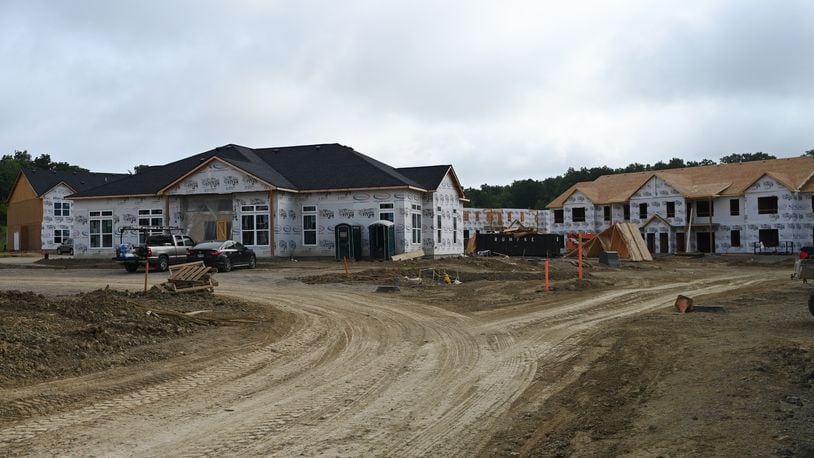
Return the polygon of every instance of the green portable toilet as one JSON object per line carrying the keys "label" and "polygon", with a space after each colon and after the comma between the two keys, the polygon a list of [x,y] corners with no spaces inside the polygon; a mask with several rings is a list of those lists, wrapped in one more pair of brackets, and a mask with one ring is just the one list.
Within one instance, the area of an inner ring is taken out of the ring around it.
{"label": "green portable toilet", "polygon": [[361,255],[362,244],[361,237],[361,226],[357,225],[352,225],[345,223],[340,223],[335,228],[335,252],[336,260],[341,260],[344,258],[351,260],[361,260]]}
{"label": "green portable toilet", "polygon": [[395,223],[385,220],[380,220],[368,226],[370,242],[370,255],[372,259],[390,260],[395,253]]}
{"label": "green portable toilet", "polygon": [[352,228],[353,251],[353,256],[354,260],[361,260],[362,246],[362,227],[359,225],[353,225]]}
{"label": "green portable toilet", "polygon": [[335,248],[336,260],[341,260],[344,258],[350,259],[355,259],[354,238],[353,229],[351,225],[346,223],[342,223],[335,226]]}

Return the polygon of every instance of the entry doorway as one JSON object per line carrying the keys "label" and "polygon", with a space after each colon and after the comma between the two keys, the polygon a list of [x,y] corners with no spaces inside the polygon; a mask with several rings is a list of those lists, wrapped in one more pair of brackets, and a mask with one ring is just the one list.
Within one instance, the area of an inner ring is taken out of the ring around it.
{"label": "entry doorway", "polygon": [[659,253],[665,254],[669,253],[669,234],[667,233],[663,233],[663,232],[659,234]]}
{"label": "entry doorway", "polygon": [[646,240],[648,251],[652,254],[656,253],[655,240],[655,233],[647,233],[646,236]]}
{"label": "entry doorway", "polygon": [[696,232],[696,241],[697,247],[699,252],[706,253],[715,253],[715,236],[714,232]]}
{"label": "entry doorway", "polygon": [[686,251],[686,242],[685,233],[683,232],[677,232],[676,235],[676,243],[675,252],[678,253],[682,253]]}

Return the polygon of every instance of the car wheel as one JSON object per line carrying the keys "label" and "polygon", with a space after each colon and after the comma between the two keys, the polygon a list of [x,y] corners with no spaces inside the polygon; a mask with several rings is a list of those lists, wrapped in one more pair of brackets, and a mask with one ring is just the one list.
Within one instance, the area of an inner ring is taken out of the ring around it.
{"label": "car wheel", "polygon": [[814,292],[813,290],[809,296],[808,305],[809,310],[812,315],[814,315]]}
{"label": "car wheel", "polygon": [[72,247],[68,252],[69,255],[72,256],[74,255],[74,251]]}
{"label": "car wheel", "polygon": [[252,255],[249,260],[249,264],[248,265],[250,269],[252,269],[256,268],[257,262],[256,260],[256,256]]}
{"label": "car wheel", "polygon": [[168,256],[162,255],[158,257],[158,263],[157,267],[159,271],[164,272],[168,270],[169,264]]}
{"label": "car wheel", "polygon": [[232,264],[229,258],[225,258],[222,267],[222,271],[225,272],[230,272],[232,269]]}
{"label": "car wheel", "polygon": [[138,269],[138,264],[125,264],[125,268],[128,273],[133,273],[137,271]]}

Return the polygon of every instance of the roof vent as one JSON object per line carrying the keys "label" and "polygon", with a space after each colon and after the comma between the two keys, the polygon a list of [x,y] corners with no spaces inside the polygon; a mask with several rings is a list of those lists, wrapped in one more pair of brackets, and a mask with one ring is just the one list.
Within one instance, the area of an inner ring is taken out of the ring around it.
{"label": "roof vent", "polygon": [[316,149],[320,149],[322,147],[320,145],[316,145],[315,147]]}
{"label": "roof vent", "polygon": [[206,160],[204,159],[206,158],[202,157],[198,160],[202,162]]}

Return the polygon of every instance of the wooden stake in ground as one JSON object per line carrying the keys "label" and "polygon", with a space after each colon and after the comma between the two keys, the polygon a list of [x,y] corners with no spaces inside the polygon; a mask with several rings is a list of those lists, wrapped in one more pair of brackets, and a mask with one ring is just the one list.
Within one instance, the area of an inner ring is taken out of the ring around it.
{"label": "wooden stake in ground", "polygon": [[348,259],[347,257],[343,257],[343,263],[346,276],[349,276],[349,266]]}
{"label": "wooden stake in ground", "polygon": [[147,292],[148,277],[149,271],[149,261],[145,261],[145,268],[144,287],[144,292]]}

